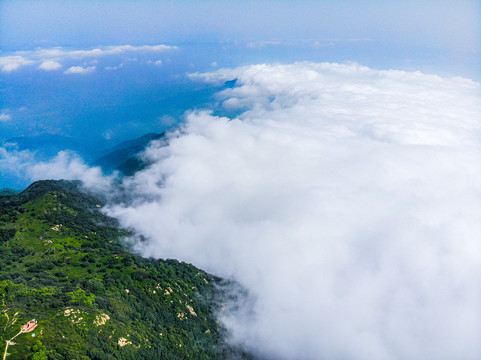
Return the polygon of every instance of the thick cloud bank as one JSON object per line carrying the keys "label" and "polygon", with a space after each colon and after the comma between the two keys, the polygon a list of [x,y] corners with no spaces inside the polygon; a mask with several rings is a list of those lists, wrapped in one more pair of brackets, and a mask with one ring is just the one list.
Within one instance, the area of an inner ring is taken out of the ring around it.
{"label": "thick cloud bank", "polygon": [[234,277],[253,294],[253,317],[246,319],[227,314],[224,321],[233,333],[233,340],[258,351],[262,356],[277,359],[481,359],[481,85],[468,80],[397,71],[378,71],[357,65],[298,63],[290,65],[260,65],[195,75],[205,81],[220,82],[237,79],[236,86],[218,94],[219,105],[241,114],[233,119],[217,117],[208,112],[191,113],[184,130],[173,136],[168,147],[152,146],[145,154],[154,164],[126,183],[137,201],[130,205],[113,207],[110,213],[151,240],[142,249],[146,256],[181,258],[225,277]]}
{"label": "thick cloud bank", "polygon": [[116,174],[109,176],[103,176],[100,167],[90,167],[78,156],[75,153],[67,151],[61,151],[53,158],[48,161],[38,161],[33,153],[27,150],[19,151],[14,144],[7,144],[7,146],[0,147],[0,175],[4,173],[29,182],[40,180],[49,179],[81,180],[86,188],[96,192],[109,194],[112,190]]}

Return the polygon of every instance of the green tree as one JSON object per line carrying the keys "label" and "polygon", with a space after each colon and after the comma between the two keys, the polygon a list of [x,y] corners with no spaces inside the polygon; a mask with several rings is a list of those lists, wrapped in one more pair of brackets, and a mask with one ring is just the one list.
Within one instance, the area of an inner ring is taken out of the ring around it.
{"label": "green tree", "polygon": [[32,347],[33,357],[32,355],[32,360],[48,360],[48,357],[46,352],[46,348],[39,339],[38,339]]}

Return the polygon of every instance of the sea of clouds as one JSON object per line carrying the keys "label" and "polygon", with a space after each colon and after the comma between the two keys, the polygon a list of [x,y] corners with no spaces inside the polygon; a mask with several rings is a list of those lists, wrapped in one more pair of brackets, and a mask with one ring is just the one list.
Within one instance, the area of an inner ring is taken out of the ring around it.
{"label": "sea of clouds", "polygon": [[[414,72],[380,71],[354,64],[298,63],[287,65],[255,65],[191,75],[197,80],[218,83],[237,78],[236,86],[216,94],[217,106],[241,114],[233,119],[215,116],[210,111],[192,111],[182,129],[170,135],[169,145],[154,143],[143,155],[153,164],[122,184],[133,199],[127,204],[112,204],[107,212],[149,239],[137,247],[146,256],[182,259],[223,277],[235,279],[251,293],[246,310],[223,315],[222,319],[232,334],[232,342],[244,345],[266,359],[477,359],[481,358],[481,167],[481,85],[464,78],[446,78]],[[97,175],[90,170],[89,182]]]}

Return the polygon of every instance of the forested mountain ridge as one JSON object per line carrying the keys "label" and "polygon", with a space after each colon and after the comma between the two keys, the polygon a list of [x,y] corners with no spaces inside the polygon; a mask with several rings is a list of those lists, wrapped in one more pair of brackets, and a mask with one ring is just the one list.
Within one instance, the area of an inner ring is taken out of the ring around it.
{"label": "forested mountain ridge", "polygon": [[104,173],[111,173],[114,171],[119,171],[121,175],[131,176],[147,165],[141,158],[140,155],[151,143],[153,141],[162,139],[166,141],[165,133],[149,133],[140,137],[122,142],[114,147],[106,154],[96,160],[91,164],[94,166],[100,166]]}
{"label": "forested mountain ridge", "polygon": [[120,229],[115,221],[97,210],[104,205],[99,200],[78,190],[79,183],[63,181],[41,181],[33,184],[20,194],[0,197],[0,344],[3,352],[8,341],[20,331],[21,325],[34,318],[39,324],[32,333],[19,334],[9,345],[7,359],[227,359],[247,357],[242,352],[227,345],[223,338],[223,330],[215,318],[220,293],[215,284],[220,280],[191,265],[173,260],[157,260],[141,258],[130,253],[122,246],[120,239],[129,235],[128,231]]}

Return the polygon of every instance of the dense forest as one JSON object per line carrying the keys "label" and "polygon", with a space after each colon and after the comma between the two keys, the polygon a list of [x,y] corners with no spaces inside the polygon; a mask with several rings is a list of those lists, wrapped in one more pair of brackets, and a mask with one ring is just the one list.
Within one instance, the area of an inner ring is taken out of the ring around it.
{"label": "dense forest", "polygon": [[[225,331],[214,316],[222,305],[223,292],[220,279],[210,275],[192,265],[172,260],[157,260],[143,258],[130,253],[122,241],[131,235],[128,230],[120,229],[116,221],[102,214],[99,210],[104,204],[94,197],[79,190],[80,183],[63,181],[41,181],[33,184],[20,194],[0,196],[0,342],[3,353],[8,350],[7,359],[243,359],[251,358],[241,350],[227,344]],[[34,318],[39,325],[32,332],[19,334],[21,326]]]}

